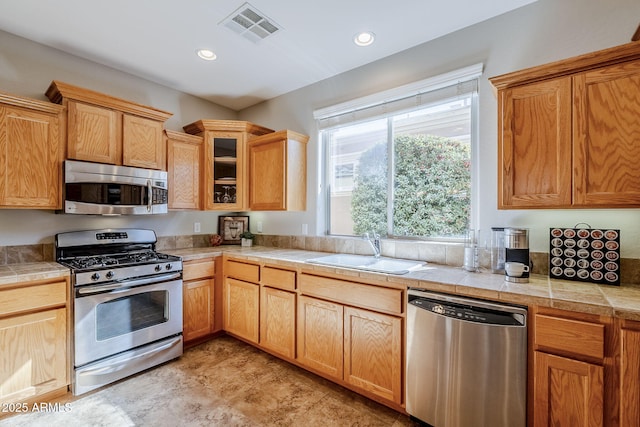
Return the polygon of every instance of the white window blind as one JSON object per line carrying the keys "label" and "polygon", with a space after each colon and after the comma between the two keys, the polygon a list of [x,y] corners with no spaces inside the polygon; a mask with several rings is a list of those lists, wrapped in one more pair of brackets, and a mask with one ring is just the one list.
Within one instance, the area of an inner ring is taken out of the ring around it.
{"label": "white window blind", "polygon": [[373,119],[377,117],[383,117],[393,113],[414,109],[421,106],[430,104],[437,100],[450,99],[460,95],[469,93],[477,90],[477,78],[482,74],[483,64],[479,63],[471,66],[416,82],[335,105],[315,110],[314,117],[318,123],[319,131],[350,123]]}

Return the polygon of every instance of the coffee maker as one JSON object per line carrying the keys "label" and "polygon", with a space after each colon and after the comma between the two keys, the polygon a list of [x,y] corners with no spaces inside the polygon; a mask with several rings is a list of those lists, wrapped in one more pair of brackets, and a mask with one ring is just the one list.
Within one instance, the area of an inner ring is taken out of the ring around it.
{"label": "coffee maker", "polygon": [[[530,264],[529,253],[529,236],[528,229],[516,228],[504,228],[505,248],[505,279],[510,282],[527,283],[529,280],[529,268]],[[512,263],[513,269],[509,269],[509,263]]]}

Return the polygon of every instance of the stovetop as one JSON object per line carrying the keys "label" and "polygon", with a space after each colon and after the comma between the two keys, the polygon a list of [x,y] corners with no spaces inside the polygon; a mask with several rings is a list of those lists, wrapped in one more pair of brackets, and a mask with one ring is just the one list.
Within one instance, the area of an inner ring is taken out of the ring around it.
{"label": "stovetop", "polygon": [[85,256],[81,256],[59,259],[58,262],[74,270],[100,269],[105,268],[110,268],[140,264],[144,264],[167,261],[170,262],[179,260],[180,258],[174,256],[161,253],[150,250],[147,251],[113,254]]}
{"label": "stovetop", "polygon": [[155,250],[156,236],[154,230],[136,229],[103,229],[60,233],[55,236],[56,258],[57,262],[70,268],[73,286],[80,286],[94,284],[104,284],[108,282],[122,282],[142,277],[166,275],[171,272],[171,276],[182,273],[182,261],[180,257],[161,253]]}

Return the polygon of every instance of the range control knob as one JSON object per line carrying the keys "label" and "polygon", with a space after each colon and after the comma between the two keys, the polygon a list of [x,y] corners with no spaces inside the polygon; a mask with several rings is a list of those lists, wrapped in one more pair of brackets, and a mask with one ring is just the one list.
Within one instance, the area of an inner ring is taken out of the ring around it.
{"label": "range control knob", "polygon": [[155,266],[155,270],[156,272],[160,272],[162,268],[161,265],[160,266],[159,264]]}
{"label": "range control knob", "polygon": [[111,279],[115,276],[114,275],[113,271],[110,271],[106,273],[106,277],[107,279]]}
{"label": "range control knob", "polygon": [[91,277],[92,280],[95,281],[99,280],[100,278],[100,274],[96,272],[97,273],[94,273]]}
{"label": "range control knob", "polygon": [[170,264],[166,264],[165,268],[167,269],[165,270],[171,270],[173,268],[172,264],[168,263]]}

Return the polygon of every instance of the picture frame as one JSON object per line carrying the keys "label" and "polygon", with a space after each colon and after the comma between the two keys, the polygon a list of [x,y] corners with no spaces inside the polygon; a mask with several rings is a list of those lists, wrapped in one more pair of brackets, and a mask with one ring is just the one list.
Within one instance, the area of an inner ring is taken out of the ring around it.
{"label": "picture frame", "polygon": [[232,245],[236,244],[241,245],[241,239],[240,235],[245,231],[249,231],[249,216],[229,216],[219,216],[218,233],[222,239],[222,244]]}

